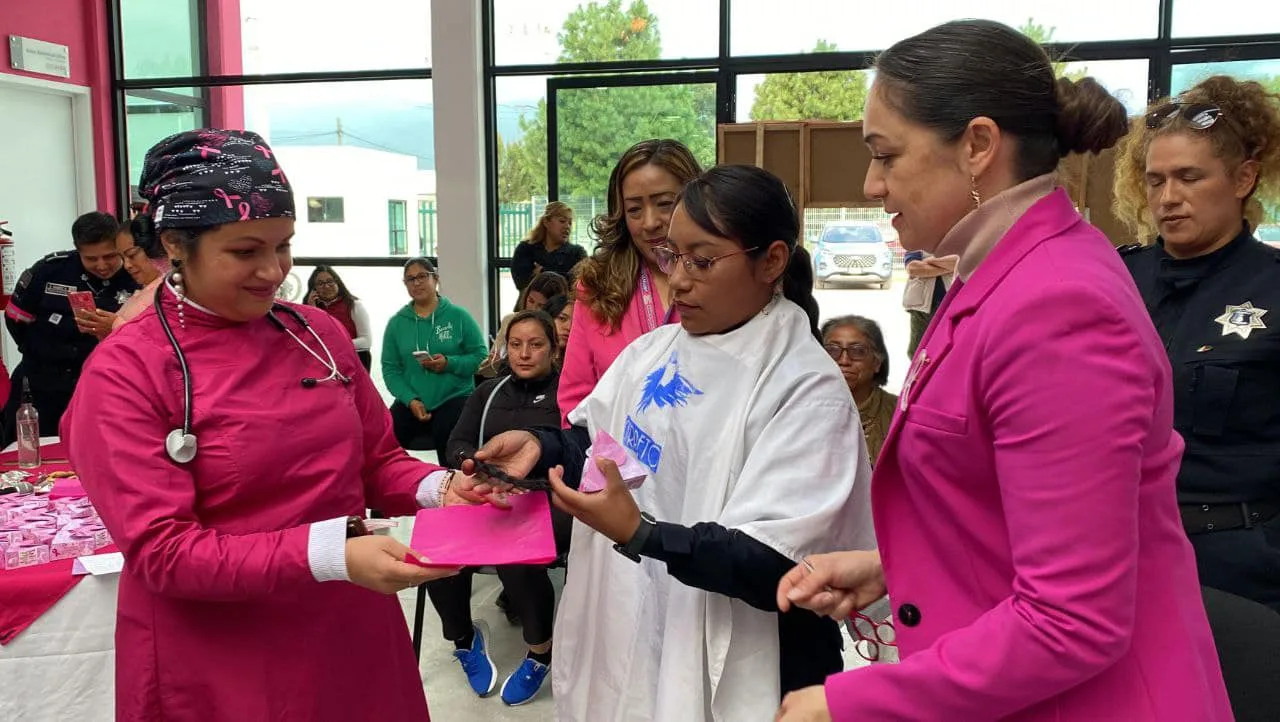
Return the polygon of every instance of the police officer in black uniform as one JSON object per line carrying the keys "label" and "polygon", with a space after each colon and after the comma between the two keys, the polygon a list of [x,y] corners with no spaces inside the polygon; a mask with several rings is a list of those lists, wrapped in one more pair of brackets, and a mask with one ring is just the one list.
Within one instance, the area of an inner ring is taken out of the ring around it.
{"label": "police officer in black uniform", "polygon": [[1133,207],[1143,200],[1159,232],[1155,244],[1120,249],[1169,354],[1175,387],[1174,426],[1186,443],[1178,484],[1178,499],[1184,526],[1195,550],[1202,583],[1280,609],[1280,251],[1255,240],[1246,216],[1261,216],[1254,194],[1261,181],[1280,182],[1280,107],[1256,85],[1221,77],[1208,79],[1175,101],[1157,104],[1128,140],[1117,164],[1133,163],[1134,172],[1117,174],[1117,208]]}
{"label": "police officer in black uniform", "polygon": [[80,216],[71,227],[75,251],[53,253],[40,260],[20,277],[5,313],[5,323],[23,357],[14,371],[10,396],[1,416],[6,446],[16,438],[15,417],[21,398],[23,380],[27,379],[40,420],[41,436],[57,436],[59,422],[70,400],[85,361],[99,341],[93,330],[79,323],[68,299],[71,292],[90,291],[100,312],[98,323],[110,328],[111,316],[138,287],[124,268],[115,244],[120,225],[110,214],[94,212]]}

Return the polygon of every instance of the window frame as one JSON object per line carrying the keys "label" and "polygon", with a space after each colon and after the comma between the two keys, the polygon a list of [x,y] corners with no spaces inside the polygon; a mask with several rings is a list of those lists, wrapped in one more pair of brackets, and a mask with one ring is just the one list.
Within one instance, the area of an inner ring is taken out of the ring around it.
{"label": "window frame", "polygon": [[388,199],[388,254],[394,256],[408,256],[408,250],[407,201],[400,199]]}

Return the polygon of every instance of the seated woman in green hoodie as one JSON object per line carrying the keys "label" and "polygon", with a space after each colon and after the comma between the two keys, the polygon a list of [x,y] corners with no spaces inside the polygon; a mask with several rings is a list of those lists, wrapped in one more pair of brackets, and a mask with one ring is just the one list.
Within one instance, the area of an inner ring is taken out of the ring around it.
{"label": "seated woman in green hoodie", "polygon": [[384,381],[395,400],[391,406],[394,436],[402,446],[409,448],[414,439],[425,433],[430,434],[437,459],[444,463],[447,442],[467,399],[474,390],[474,375],[487,354],[487,348],[481,328],[465,309],[454,305],[438,291],[439,276],[434,265],[426,258],[413,258],[404,265],[403,280],[412,301],[390,318],[384,335],[381,361]]}

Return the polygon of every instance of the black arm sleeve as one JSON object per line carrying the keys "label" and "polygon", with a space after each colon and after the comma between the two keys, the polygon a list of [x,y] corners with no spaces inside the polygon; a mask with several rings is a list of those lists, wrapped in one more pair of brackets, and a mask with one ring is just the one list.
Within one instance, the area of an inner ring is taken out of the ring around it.
{"label": "black arm sleeve", "polygon": [[568,429],[541,427],[529,429],[539,440],[542,451],[539,461],[531,473],[533,477],[545,478],[550,468],[561,464],[564,468],[564,481],[567,486],[576,490],[581,483],[582,463],[590,446],[589,433],[585,427],[573,426]]}
{"label": "black arm sleeve", "polygon": [[[23,273],[17,282],[9,303],[28,316],[39,316],[39,289],[43,289],[47,265],[42,259]],[[5,314],[6,328],[15,341],[20,353],[28,354],[28,341],[34,321],[17,321],[12,314]]]}
{"label": "black arm sleeve", "polygon": [[518,290],[523,291],[531,281],[534,275],[534,244],[520,242],[513,253],[511,272],[512,278]]}
{"label": "black arm sleeve", "polygon": [[771,547],[738,530],[707,522],[698,523],[690,527],[660,521],[645,542],[641,554],[666,563],[670,574],[685,585],[739,599],[760,610],[777,613],[776,592],[781,578],[795,566],[794,562]]}

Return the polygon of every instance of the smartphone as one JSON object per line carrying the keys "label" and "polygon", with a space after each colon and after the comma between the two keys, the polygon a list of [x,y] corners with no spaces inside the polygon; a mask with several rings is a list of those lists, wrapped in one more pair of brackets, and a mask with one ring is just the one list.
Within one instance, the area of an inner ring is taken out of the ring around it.
{"label": "smartphone", "polygon": [[432,354],[428,351],[417,350],[412,353],[413,357],[418,360],[425,358],[429,358]]}
{"label": "smartphone", "polygon": [[73,291],[68,294],[68,299],[74,312],[82,310],[92,312],[96,310],[96,304],[92,292],[86,291]]}

